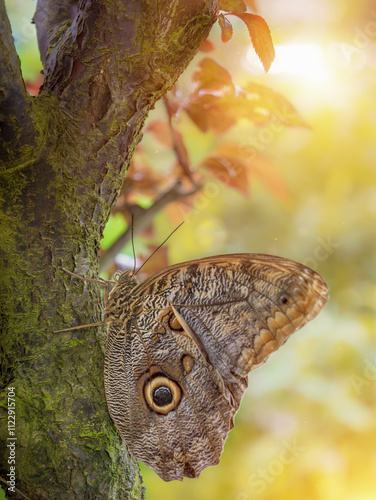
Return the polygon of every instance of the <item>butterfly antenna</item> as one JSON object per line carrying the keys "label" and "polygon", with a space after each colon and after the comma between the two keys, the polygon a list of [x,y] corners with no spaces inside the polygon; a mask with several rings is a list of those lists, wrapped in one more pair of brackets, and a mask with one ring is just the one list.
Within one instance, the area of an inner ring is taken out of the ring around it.
{"label": "butterfly antenna", "polygon": [[151,254],[143,263],[134,274],[135,276],[142,268],[151,258],[167,241],[183,224],[185,222],[183,221],[176,227],[162,243],[154,250]]}
{"label": "butterfly antenna", "polygon": [[135,275],[136,271],[136,257],[134,243],[134,216],[132,212],[131,217],[131,236],[133,255],[134,260],[133,275]]}

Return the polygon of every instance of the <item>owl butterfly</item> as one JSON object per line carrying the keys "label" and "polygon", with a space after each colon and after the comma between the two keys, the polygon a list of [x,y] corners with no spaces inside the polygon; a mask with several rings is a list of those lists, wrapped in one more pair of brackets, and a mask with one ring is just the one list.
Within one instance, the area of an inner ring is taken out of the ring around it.
{"label": "owl butterfly", "polygon": [[211,257],[170,266],[139,283],[131,271],[122,272],[109,296],[106,311],[108,330],[104,369],[105,391],[110,414],[133,455],[155,471],[164,481],[197,477],[204,468],[218,463],[227,436],[234,424],[234,418],[246,389],[248,373],[259,366],[288,339],[290,335],[316,316],[328,299],[328,287],[319,274],[303,265],[280,257],[258,254],[235,254]]}

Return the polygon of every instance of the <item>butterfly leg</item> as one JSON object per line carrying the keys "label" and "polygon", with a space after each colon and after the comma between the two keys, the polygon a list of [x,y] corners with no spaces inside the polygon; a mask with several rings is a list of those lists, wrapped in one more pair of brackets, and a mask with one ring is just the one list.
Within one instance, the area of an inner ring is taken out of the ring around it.
{"label": "butterfly leg", "polygon": [[[108,285],[116,283],[115,281],[111,280],[106,280],[102,278],[95,279],[91,278],[87,278],[74,273],[62,267],[61,269],[68,274],[82,281],[87,281],[97,283],[102,285],[105,287],[104,294],[104,301],[106,306],[108,299]],[[106,320],[105,319],[100,322],[82,325],[76,326],[54,331],[51,333],[58,333],[93,327],[97,327],[101,325],[105,324]]]}
{"label": "butterfly leg", "polygon": [[107,280],[103,278],[100,277],[96,279],[84,277],[74,273],[70,271],[65,268],[61,267],[62,270],[68,274],[82,281],[86,281],[95,283],[103,285],[105,289],[104,290],[104,303],[106,307],[108,300],[108,288],[109,284],[116,284],[116,281],[112,280]]}
{"label": "butterfly leg", "polygon": [[88,324],[76,326],[54,331],[51,332],[54,333],[59,333],[63,332],[70,331],[87,328],[92,327],[97,327],[106,323],[106,322],[104,319],[103,321],[95,323]]}

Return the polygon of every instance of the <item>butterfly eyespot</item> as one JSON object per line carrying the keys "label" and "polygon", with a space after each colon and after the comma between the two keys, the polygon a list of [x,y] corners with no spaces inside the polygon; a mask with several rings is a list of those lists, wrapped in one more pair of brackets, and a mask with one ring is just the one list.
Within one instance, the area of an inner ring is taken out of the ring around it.
{"label": "butterfly eyespot", "polygon": [[192,357],[188,355],[184,355],[181,360],[185,371],[188,373],[191,371],[194,365],[194,361]]}
{"label": "butterfly eyespot", "polygon": [[156,406],[163,407],[168,405],[172,402],[173,398],[172,392],[171,392],[170,388],[165,386],[161,386],[156,388],[153,393],[153,402],[154,402]]}
{"label": "butterfly eyespot", "polygon": [[171,314],[171,315],[168,321],[168,324],[172,331],[179,332],[180,330],[180,332],[184,330],[181,324],[177,318],[174,314]]}
{"label": "butterfly eyespot", "polygon": [[170,307],[166,309],[162,311],[162,312],[159,316],[159,321],[161,324],[165,324],[171,331],[176,332],[184,332],[184,329],[171,308]]}
{"label": "butterfly eyespot", "polygon": [[145,399],[150,409],[158,413],[165,414],[175,409],[181,401],[181,390],[178,384],[172,380],[162,375],[158,375],[145,383],[144,392]]}

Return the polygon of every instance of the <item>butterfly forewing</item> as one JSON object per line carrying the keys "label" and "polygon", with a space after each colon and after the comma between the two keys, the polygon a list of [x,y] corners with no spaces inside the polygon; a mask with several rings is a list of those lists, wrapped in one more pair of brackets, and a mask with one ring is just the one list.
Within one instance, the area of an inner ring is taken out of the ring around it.
{"label": "butterfly forewing", "polygon": [[266,360],[268,356],[287,340],[291,334],[315,317],[327,299],[327,286],[321,276],[307,267],[287,259],[267,255],[237,254],[228,256],[219,256],[172,266],[139,285],[139,293],[141,297],[158,295],[166,297],[177,311],[185,320],[192,333],[204,348],[211,363],[219,369],[222,377],[231,381],[231,373],[236,376],[246,376],[249,371]]}
{"label": "butterfly forewing", "polygon": [[134,455],[155,470],[164,480],[181,479],[185,476],[195,477],[207,466],[218,463],[222,448],[247,385],[247,373],[267,360],[269,355],[284,343],[291,334],[317,315],[327,299],[327,285],[317,273],[302,265],[283,258],[256,254],[235,254],[202,259],[172,266],[137,284],[134,278],[124,272],[112,293],[106,311],[109,325],[105,365],[105,384],[107,401],[111,415]]}

